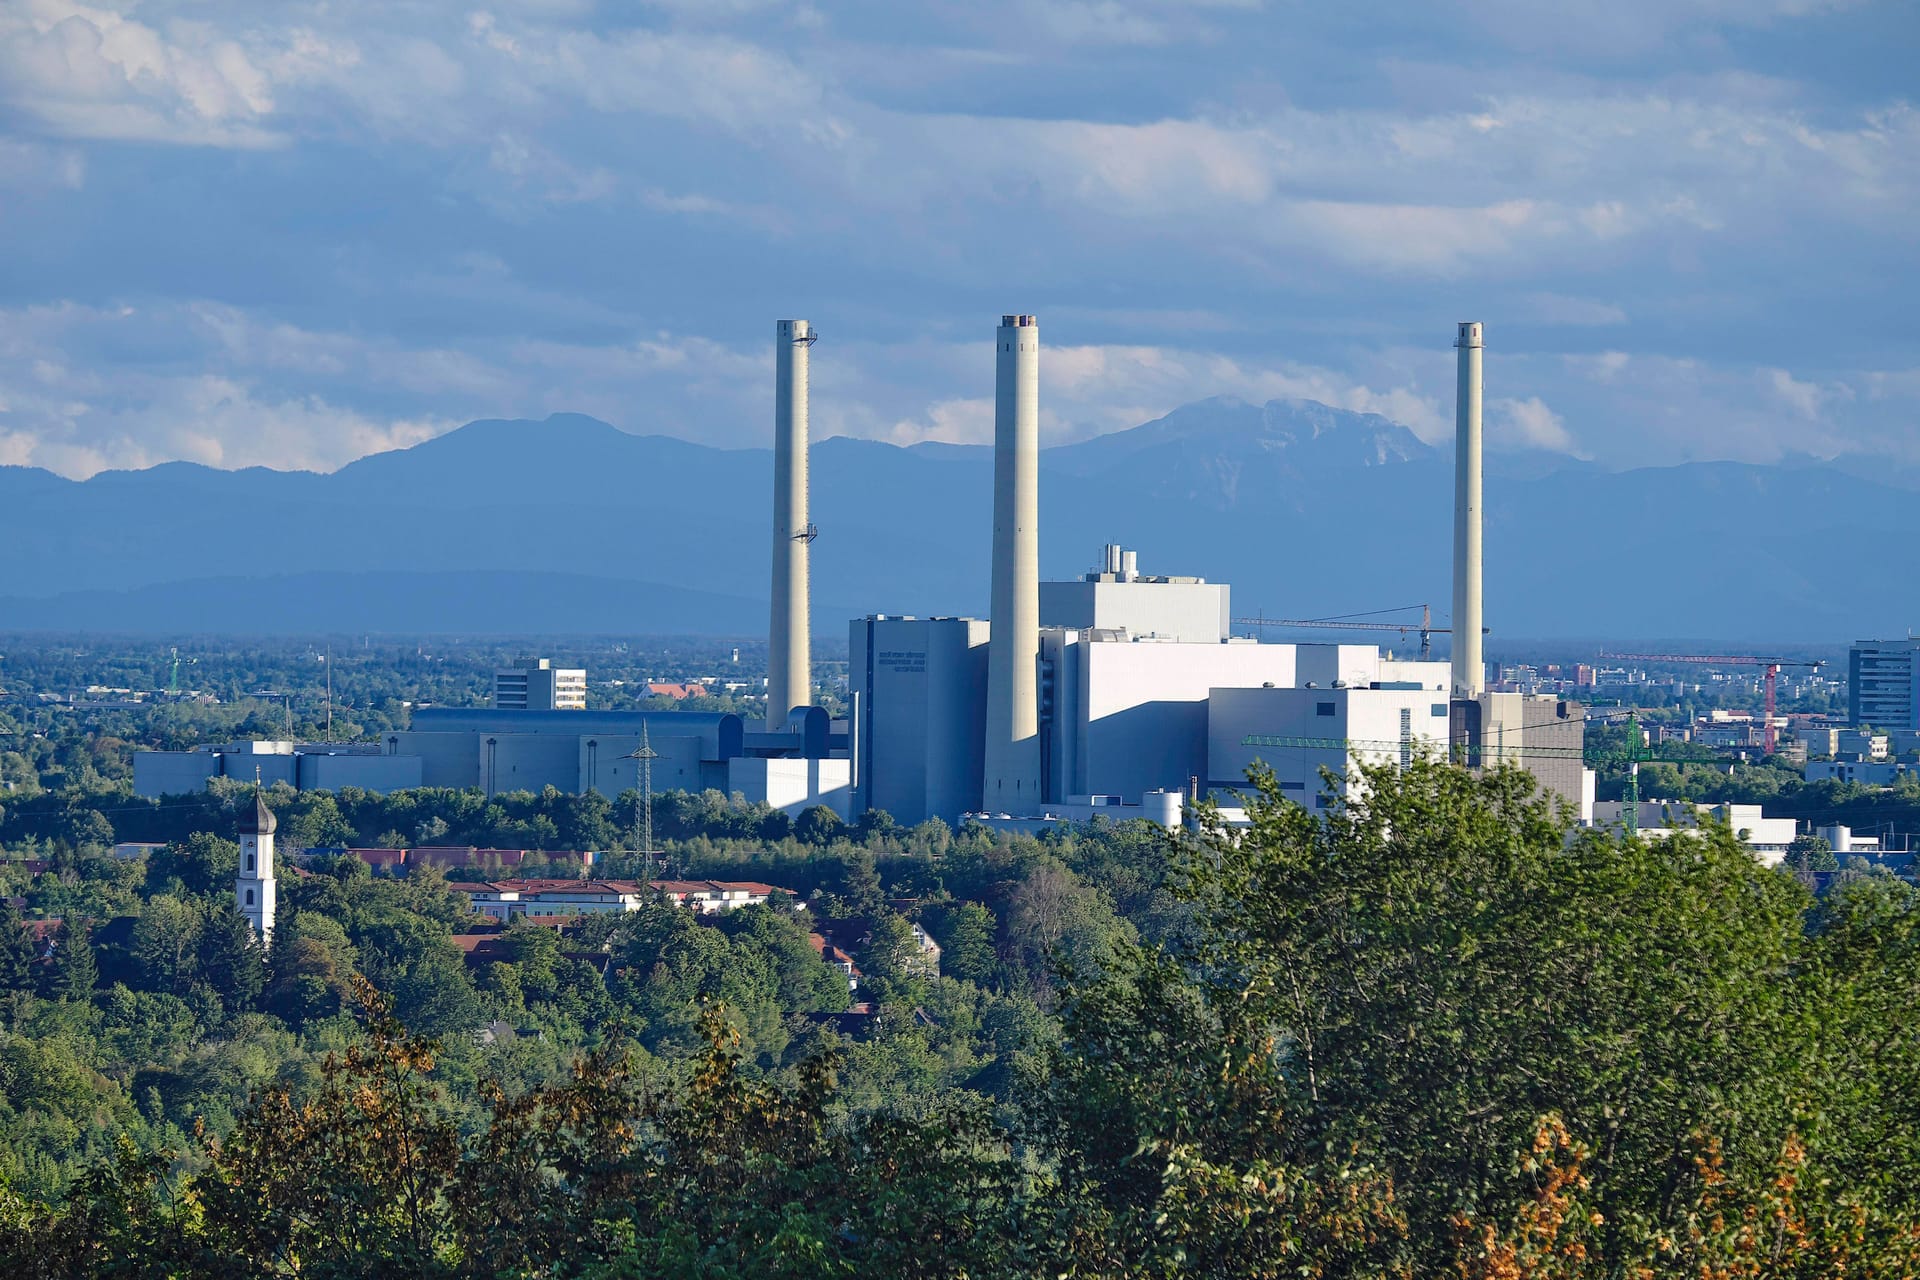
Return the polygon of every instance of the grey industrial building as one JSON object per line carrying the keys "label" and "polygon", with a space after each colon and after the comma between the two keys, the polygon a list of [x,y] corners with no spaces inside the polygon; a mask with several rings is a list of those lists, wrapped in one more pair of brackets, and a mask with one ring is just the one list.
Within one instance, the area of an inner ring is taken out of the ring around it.
{"label": "grey industrial building", "polygon": [[300,744],[284,741],[253,741],[199,747],[189,751],[141,751],[133,755],[134,793],[147,798],[205,790],[214,778],[229,778],[249,783],[257,780],[265,785],[284,784],[303,790],[336,790],[351,786],[379,794],[422,786],[422,761],[416,757],[396,757],[371,744]]}
{"label": "grey industrial building", "polygon": [[185,752],[142,752],[135,755],[135,793],[152,796],[201,790],[216,776],[282,782],[304,790],[355,786],[378,792],[423,786],[481,790],[487,794],[555,788],[572,793],[595,791],[611,796],[640,785],[638,759],[643,727],[655,757],[650,778],[655,790],[722,790],[796,813],[816,803],[849,812],[849,783],[844,728],[838,737],[825,710],[801,707],[776,731],[731,714],[636,711],[531,710],[423,706],[415,709],[409,729],[389,734],[381,743],[348,749],[252,742]]}

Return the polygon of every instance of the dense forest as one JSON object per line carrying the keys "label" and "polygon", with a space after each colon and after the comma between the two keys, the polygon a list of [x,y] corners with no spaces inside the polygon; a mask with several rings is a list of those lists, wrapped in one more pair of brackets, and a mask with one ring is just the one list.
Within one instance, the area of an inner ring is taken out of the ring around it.
{"label": "dense forest", "polygon": [[[1920,1266],[1915,891],[1888,876],[1850,875],[1817,900],[1794,876],[1758,867],[1727,831],[1642,845],[1567,827],[1521,776],[1426,765],[1369,776],[1368,799],[1319,819],[1262,784],[1251,828],[1170,835],[1139,823],[1067,829],[1040,840],[883,823],[779,835],[715,829],[681,842],[705,869],[742,868],[789,891],[766,905],[704,920],[665,903],[566,930],[516,924],[479,965],[453,945],[463,908],[436,874],[380,879],[345,857],[284,870],[280,924],[264,953],[229,905],[235,846],[204,829],[132,860],[60,839],[43,869],[7,871],[28,915],[61,915],[50,956],[9,904],[0,1067],[5,1109],[0,1273],[28,1276],[1316,1275],[1325,1276],[1905,1275]],[[846,984],[806,942],[814,924],[861,920],[862,1015],[848,1014]],[[943,943],[941,975],[914,964],[910,920]]]}

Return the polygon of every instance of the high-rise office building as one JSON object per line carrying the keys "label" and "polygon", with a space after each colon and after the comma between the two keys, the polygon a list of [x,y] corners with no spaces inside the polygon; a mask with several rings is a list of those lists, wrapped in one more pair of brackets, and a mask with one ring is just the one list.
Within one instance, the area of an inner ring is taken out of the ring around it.
{"label": "high-rise office building", "polygon": [[1920,731],[1920,639],[1909,638],[1897,640],[1860,640],[1851,647],[1849,658],[1849,719],[1853,725],[1868,725],[1883,731]]}

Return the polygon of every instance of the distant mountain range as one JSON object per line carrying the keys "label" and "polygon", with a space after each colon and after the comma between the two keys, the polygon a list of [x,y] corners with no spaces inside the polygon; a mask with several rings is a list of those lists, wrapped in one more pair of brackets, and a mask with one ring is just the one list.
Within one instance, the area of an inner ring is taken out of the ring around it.
{"label": "distant mountain range", "polygon": [[[218,470],[181,462],[74,482],[35,468],[0,468],[9,554],[0,560],[0,630],[755,634],[765,628],[772,454],[627,433],[577,414],[539,421],[479,421],[412,448],[366,457],[332,474]],[[1834,465],[1701,463],[1614,473],[1581,463],[1494,456],[1487,483],[1487,619],[1498,637],[1689,636],[1727,641],[1831,641],[1902,630],[1920,616],[1920,582],[1910,569],[1919,491],[1911,472],[1874,478]],[[1042,569],[1050,577],[1088,570],[1108,540],[1139,549],[1142,572],[1192,574],[1233,583],[1236,613],[1314,617],[1430,601],[1442,617],[1450,594],[1451,458],[1391,421],[1310,402],[1206,399],[1136,428],[1042,453]],[[985,614],[992,452],[984,446],[896,445],[837,438],[812,449],[815,636],[833,638],[855,612]]]}

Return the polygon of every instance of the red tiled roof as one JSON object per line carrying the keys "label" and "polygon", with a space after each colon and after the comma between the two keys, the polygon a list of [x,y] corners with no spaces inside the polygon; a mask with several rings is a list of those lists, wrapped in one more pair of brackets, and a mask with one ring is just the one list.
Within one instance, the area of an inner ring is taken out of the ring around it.
{"label": "red tiled roof", "polygon": [[489,933],[452,934],[451,940],[462,952],[469,963],[510,958],[508,944],[501,933]]}
{"label": "red tiled roof", "polygon": [[[551,893],[594,894],[632,894],[640,891],[637,883],[628,881],[611,881],[552,878],[503,880],[476,887],[495,891],[518,892],[523,896]],[[477,886],[460,886],[469,889]]]}
{"label": "red tiled roof", "polygon": [[705,685],[694,683],[649,682],[646,687],[647,694],[651,696],[662,696],[677,699],[704,696],[709,692]]}
{"label": "red tiled roof", "polygon": [[49,918],[22,921],[22,928],[36,944],[47,942],[56,936],[63,922],[62,918]]}
{"label": "red tiled roof", "polygon": [[709,880],[657,880],[649,882],[649,887],[661,892],[672,894],[709,893],[714,891],[733,892],[741,891],[762,896],[786,891],[764,883]]}
{"label": "red tiled roof", "polygon": [[819,933],[809,933],[808,938],[809,944],[822,958],[830,963],[848,965],[855,976],[860,975],[860,971],[850,955],[838,947],[831,944]]}
{"label": "red tiled roof", "polygon": [[655,880],[648,883],[648,887],[659,892],[671,894],[702,893],[707,892],[710,886],[705,881]]}

